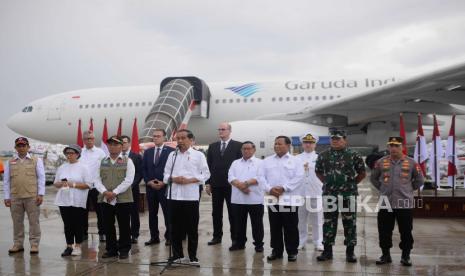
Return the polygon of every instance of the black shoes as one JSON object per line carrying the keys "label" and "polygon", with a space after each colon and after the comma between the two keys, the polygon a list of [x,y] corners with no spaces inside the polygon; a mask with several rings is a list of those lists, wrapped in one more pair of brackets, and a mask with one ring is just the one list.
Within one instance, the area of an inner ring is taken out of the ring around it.
{"label": "black shoes", "polygon": [[280,255],[273,253],[271,255],[267,256],[267,260],[269,261],[273,261],[277,259],[282,259],[283,257],[282,253],[281,255]]}
{"label": "black shoes", "polygon": [[230,248],[229,246],[229,251],[231,251],[244,250],[245,248],[245,246],[241,246],[236,244],[233,244]]}
{"label": "black shoes", "polygon": [[127,253],[121,253],[120,251],[119,258],[120,259],[127,259],[129,254]]}
{"label": "black shoes", "polygon": [[222,242],[221,238],[213,238],[212,240],[208,242],[208,245],[213,245],[220,244]]}
{"label": "black shoes", "polygon": [[106,236],[103,234],[99,234],[99,241],[102,242],[106,242]]}
{"label": "black shoes", "polygon": [[401,259],[400,263],[404,266],[412,266],[412,263],[410,259],[410,250],[403,250],[402,253]]}
{"label": "black shoes", "polygon": [[73,250],[74,249],[70,247],[66,247],[66,248],[61,255],[63,257],[71,256]]}
{"label": "black shoes", "polygon": [[134,237],[131,239],[131,243],[133,244],[137,244],[138,242],[138,238]]}
{"label": "black shoes", "polygon": [[390,255],[390,250],[391,249],[387,248],[388,249],[382,248],[382,256],[376,262],[377,265],[384,265],[382,264],[392,263],[392,259]]}
{"label": "black shoes", "polygon": [[155,245],[153,244],[158,244],[160,243],[160,239],[151,239],[143,244],[147,245],[145,246]]}
{"label": "black shoes", "polygon": [[354,253],[354,246],[347,246],[346,251],[346,261],[352,263],[356,263],[357,261],[357,259]]}
{"label": "black shoes", "polygon": [[165,246],[171,246],[171,241],[170,240],[166,240],[165,242]]}
{"label": "black shoes", "polygon": [[256,246],[255,248],[255,252],[260,253],[264,251],[264,250],[263,246]]}
{"label": "black shoes", "polygon": [[197,257],[189,257],[189,264],[196,266],[200,266],[200,265],[199,261]]}
{"label": "black shoes", "polygon": [[118,255],[118,253],[112,252],[106,252],[100,257],[103,259],[117,257]]}
{"label": "black shoes", "polygon": [[297,254],[290,254],[292,255],[288,255],[288,260],[289,262],[293,262],[297,261]]}
{"label": "black shoes", "polygon": [[317,261],[324,261],[331,260],[333,257],[332,246],[324,245],[324,250],[319,257],[318,255],[317,257]]}

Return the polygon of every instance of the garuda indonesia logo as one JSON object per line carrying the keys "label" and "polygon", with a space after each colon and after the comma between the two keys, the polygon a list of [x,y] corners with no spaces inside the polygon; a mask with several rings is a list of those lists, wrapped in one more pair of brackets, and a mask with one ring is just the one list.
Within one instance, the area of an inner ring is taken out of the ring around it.
{"label": "garuda indonesia logo", "polygon": [[248,97],[258,92],[260,88],[260,87],[258,84],[254,83],[251,83],[240,86],[236,86],[224,88],[230,90],[234,93],[244,97]]}

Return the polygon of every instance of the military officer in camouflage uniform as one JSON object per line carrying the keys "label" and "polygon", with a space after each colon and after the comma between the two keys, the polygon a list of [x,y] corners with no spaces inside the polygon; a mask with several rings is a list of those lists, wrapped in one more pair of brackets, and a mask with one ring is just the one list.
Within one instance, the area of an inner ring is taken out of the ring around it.
{"label": "military officer in camouflage uniform", "polygon": [[388,141],[388,148],[390,155],[383,157],[376,162],[371,176],[371,181],[375,187],[379,190],[380,194],[388,199],[389,204],[387,209],[381,206],[378,215],[379,244],[382,250],[382,257],[375,263],[379,265],[393,262],[390,255],[390,249],[392,246],[392,234],[396,219],[399,228],[400,236],[400,247],[402,251],[401,264],[405,266],[411,266],[410,256],[410,252],[413,246],[412,225],[413,220],[412,215],[412,210],[414,207],[414,191],[421,187],[424,183],[424,178],[419,165],[410,157],[403,155],[402,150],[403,137],[390,137]]}
{"label": "military officer in camouflage uniform", "polygon": [[[338,129],[331,132],[331,148],[321,153],[316,162],[315,172],[323,183],[324,222],[323,227],[323,240],[324,250],[321,255],[317,257],[318,262],[333,259],[332,248],[334,244],[337,231],[338,215],[341,212],[344,231],[346,250],[346,262],[357,262],[354,252],[354,248],[357,242],[356,235],[356,196],[358,195],[357,184],[361,182],[366,175],[364,163],[360,155],[347,147],[346,133]],[[338,203],[342,200],[342,204]],[[343,209],[339,210],[340,206]]]}

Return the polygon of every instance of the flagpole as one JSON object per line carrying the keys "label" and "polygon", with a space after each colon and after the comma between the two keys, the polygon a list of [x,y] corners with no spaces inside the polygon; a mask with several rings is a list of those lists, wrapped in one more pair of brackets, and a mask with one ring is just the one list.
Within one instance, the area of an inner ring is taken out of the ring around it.
{"label": "flagpole", "polygon": [[[420,124],[420,119],[421,113],[418,113],[418,115],[417,138],[418,147],[417,152],[417,162],[420,167],[421,167],[421,143],[419,133]],[[421,190],[419,187],[418,192],[418,197],[422,196],[421,195]]]}
{"label": "flagpole", "polygon": [[[453,117],[454,123],[454,131],[452,139],[453,143],[452,148],[452,163],[455,169],[456,169],[455,158],[456,153],[455,152],[456,148],[455,150],[455,113]],[[452,177],[452,197],[455,197],[455,190],[456,174],[454,173]]]}

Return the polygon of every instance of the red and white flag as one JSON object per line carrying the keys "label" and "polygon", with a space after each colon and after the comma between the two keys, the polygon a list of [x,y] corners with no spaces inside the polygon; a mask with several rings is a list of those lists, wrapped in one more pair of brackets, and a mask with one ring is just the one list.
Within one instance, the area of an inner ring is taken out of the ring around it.
{"label": "red and white flag", "polygon": [[106,154],[108,157],[109,153],[108,147],[106,143],[106,142],[108,139],[107,121],[106,117],[104,120],[104,125],[102,135],[101,148]]}
{"label": "red and white flag", "polygon": [[424,135],[421,118],[421,114],[418,114],[418,127],[414,155],[414,159],[419,165],[423,173],[423,175],[426,175],[426,161],[428,158],[428,153],[426,139]]}
{"label": "red and white flag", "polygon": [[452,120],[451,126],[448,138],[446,150],[446,157],[448,161],[448,168],[447,172],[448,178],[448,185],[451,187],[455,187],[455,178],[457,174],[457,169],[456,165],[458,161],[456,153],[455,127],[455,115],[453,115]]}
{"label": "red and white flag", "polygon": [[79,119],[78,123],[77,138],[76,144],[77,143],[82,149],[84,146],[82,133],[81,126],[81,119]]}
{"label": "red and white flag", "polygon": [[120,118],[117,131],[117,136],[121,136],[122,134],[122,118]]}
{"label": "red and white flag", "polygon": [[429,164],[430,168],[429,172],[432,179],[436,184],[437,187],[439,187],[440,181],[440,161],[443,155],[443,150],[442,146],[441,139],[437,122],[436,115],[432,115],[434,116],[434,127],[432,140],[432,144],[430,152]]}
{"label": "red and white flag", "polygon": [[406,143],[407,145],[406,138],[406,134],[404,124],[403,115],[404,114],[400,113],[400,137],[404,138],[403,139],[402,146],[404,156],[405,155],[407,155],[407,148]]}
{"label": "red and white flag", "polygon": [[94,129],[93,124],[93,120],[91,117],[90,122],[89,130],[93,132]]}
{"label": "red and white flag", "polygon": [[139,138],[138,134],[137,123],[137,118],[135,118],[134,121],[132,133],[131,144],[131,151],[136,154],[140,154]]}

